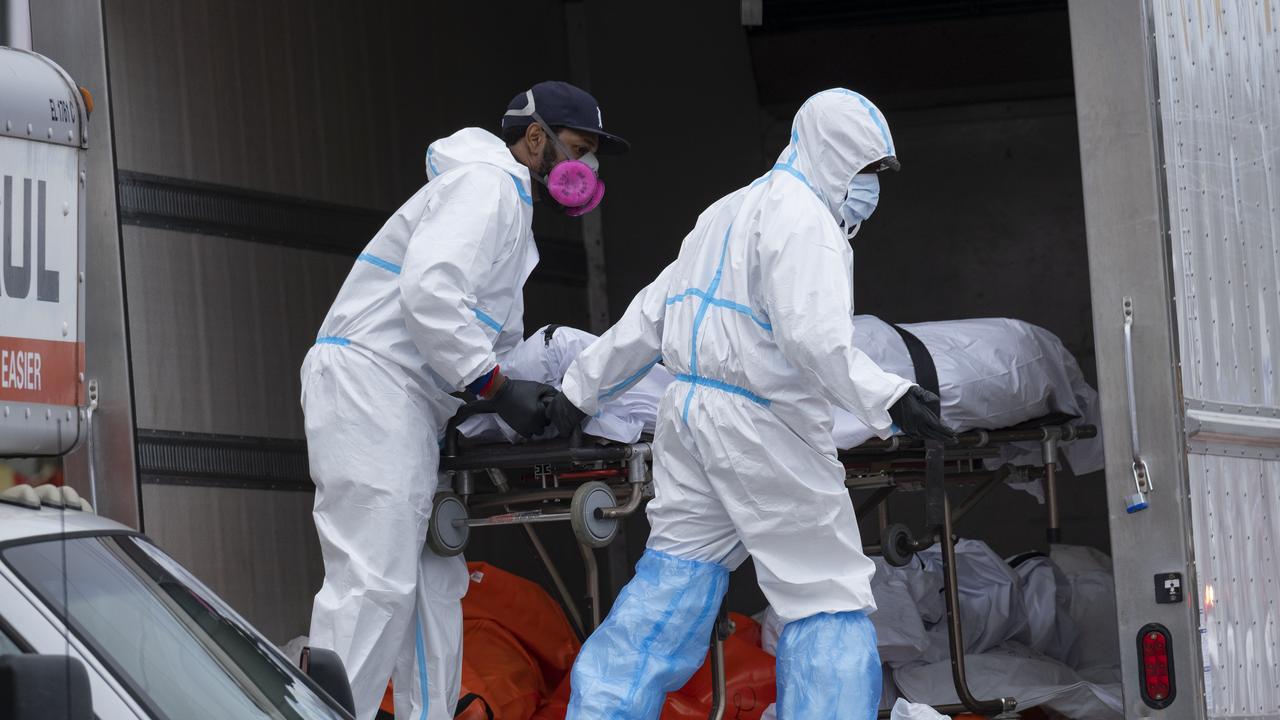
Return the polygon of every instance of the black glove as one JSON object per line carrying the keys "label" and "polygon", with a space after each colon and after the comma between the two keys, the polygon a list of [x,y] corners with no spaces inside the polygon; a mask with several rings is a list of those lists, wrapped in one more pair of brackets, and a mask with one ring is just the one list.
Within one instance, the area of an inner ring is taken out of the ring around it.
{"label": "black glove", "polygon": [[556,392],[553,387],[539,382],[505,378],[498,390],[488,399],[493,405],[498,415],[515,431],[526,437],[532,437],[541,433],[548,426],[547,404]]}
{"label": "black glove", "polygon": [[559,391],[551,401],[547,411],[550,421],[556,428],[558,435],[565,437],[571,436],[574,430],[580,428],[587,415],[566,398],[563,393]]}
{"label": "black glove", "polygon": [[918,386],[913,386],[888,410],[891,418],[901,431],[908,436],[929,440],[947,441],[956,439],[955,432],[943,424],[937,414],[931,409],[931,405],[939,402],[938,396]]}

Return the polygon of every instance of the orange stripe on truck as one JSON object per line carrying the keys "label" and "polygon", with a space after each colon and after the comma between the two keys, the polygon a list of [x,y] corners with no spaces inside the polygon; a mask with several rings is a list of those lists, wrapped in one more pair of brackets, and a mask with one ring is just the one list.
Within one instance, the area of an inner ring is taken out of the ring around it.
{"label": "orange stripe on truck", "polygon": [[83,347],[79,342],[37,340],[0,336],[0,402],[33,403],[75,406],[81,394],[79,376]]}

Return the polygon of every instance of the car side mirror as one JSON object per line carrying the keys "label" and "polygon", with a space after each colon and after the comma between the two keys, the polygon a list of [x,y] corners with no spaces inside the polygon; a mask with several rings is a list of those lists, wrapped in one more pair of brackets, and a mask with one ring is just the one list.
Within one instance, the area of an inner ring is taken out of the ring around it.
{"label": "car side mirror", "polygon": [[86,669],[79,659],[60,655],[17,654],[0,656],[0,717],[12,720],[93,720],[91,689]]}
{"label": "car side mirror", "polygon": [[300,660],[300,668],[309,677],[340,706],[354,717],[355,711],[353,696],[348,677],[342,660],[334,651],[322,648],[304,647]]}

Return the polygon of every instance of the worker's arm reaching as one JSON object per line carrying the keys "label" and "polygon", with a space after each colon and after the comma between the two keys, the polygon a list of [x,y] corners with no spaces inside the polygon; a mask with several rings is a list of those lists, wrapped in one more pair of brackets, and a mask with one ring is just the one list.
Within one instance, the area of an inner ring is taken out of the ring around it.
{"label": "worker's arm reaching", "polygon": [[597,412],[601,403],[619,395],[640,380],[656,364],[661,361],[661,349],[669,281],[674,265],[669,265],[656,279],[635,297],[619,322],[579,355],[565,374],[561,392],[550,405],[550,418],[561,434],[568,434],[587,416]]}
{"label": "worker's arm reaching", "polygon": [[507,225],[516,220],[508,209],[521,203],[510,177],[496,167],[478,163],[458,169],[433,181],[442,186],[431,196],[408,243],[399,280],[401,305],[407,330],[430,368],[453,387],[493,400],[501,417],[522,435],[535,435],[547,425],[542,404],[554,390],[548,386],[503,378],[494,353],[495,340],[485,328],[495,323],[478,304],[474,289],[486,285],[495,263],[511,251],[516,234]]}
{"label": "worker's arm reaching", "polygon": [[[816,390],[822,388],[835,403],[855,415],[882,438],[890,437],[895,420],[890,411],[914,386],[910,381],[885,371],[854,345],[851,249],[846,240],[817,213],[779,213],[765,222],[759,247],[766,306],[776,342],[793,365],[812,374]],[[917,396],[912,393],[911,412],[902,415],[911,419],[913,431],[928,425],[919,419]]]}

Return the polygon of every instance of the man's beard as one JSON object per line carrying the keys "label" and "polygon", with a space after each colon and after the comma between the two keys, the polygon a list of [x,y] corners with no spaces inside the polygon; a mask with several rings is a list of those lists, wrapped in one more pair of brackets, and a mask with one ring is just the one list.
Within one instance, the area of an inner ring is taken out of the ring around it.
{"label": "man's beard", "polygon": [[556,154],[556,150],[553,143],[547,142],[541,155],[539,165],[538,173],[544,177],[548,175],[556,163],[557,158]]}
{"label": "man's beard", "polygon": [[[545,180],[556,163],[557,158],[556,151],[552,143],[548,142],[540,156],[536,174],[540,176]],[[540,201],[544,200],[548,200],[552,206],[559,208],[558,204],[551,200],[548,192],[541,182],[532,183],[535,199]]]}

